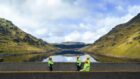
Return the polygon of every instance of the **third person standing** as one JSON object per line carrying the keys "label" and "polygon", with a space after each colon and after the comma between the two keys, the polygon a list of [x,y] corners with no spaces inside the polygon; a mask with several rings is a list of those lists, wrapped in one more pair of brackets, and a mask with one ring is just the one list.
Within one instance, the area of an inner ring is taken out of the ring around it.
{"label": "third person standing", "polygon": [[77,65],[77,71],[80,71],[81,69],[82,61],[81,63],[80,56],[77,56],[76,67]]}

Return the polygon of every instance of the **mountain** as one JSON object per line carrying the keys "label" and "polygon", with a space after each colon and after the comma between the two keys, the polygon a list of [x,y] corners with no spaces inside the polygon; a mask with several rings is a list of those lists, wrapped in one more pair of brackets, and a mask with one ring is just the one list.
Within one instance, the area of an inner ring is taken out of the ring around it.
{"label": "mountain", "polygon": [[35,37],[27,33],[26,33],[13,24],[12,22],[3,18],[0,18],[0,53],[24,53],[39,52],[46,52],[51,51],[56,49],[51,45],[42,40]]}
{"label": "mountain", "polygon": [[105,62],[125,62],[123,61],[131,62],[140,61],[140,12],[139,14],[126,23],[118,25],[114,28],[108,33],[96,41],[95,42],[95,43],[85,48],[83,48],[83,51],[85,51],[93,55],[97,60]]}
{"label": "mountain", "polygon": [[74,42],[70,41],[72,42],[63,42],[59,44],[53,44],[54,46],[62,49],[78,49],[86,46],[88,45],[82,42]]}
{"label": "mountain", "polygon": [[67,42],[63,42],[60,44],[67,45],[85,45],[85,43],[81,42],[74,42],[71,41]]}

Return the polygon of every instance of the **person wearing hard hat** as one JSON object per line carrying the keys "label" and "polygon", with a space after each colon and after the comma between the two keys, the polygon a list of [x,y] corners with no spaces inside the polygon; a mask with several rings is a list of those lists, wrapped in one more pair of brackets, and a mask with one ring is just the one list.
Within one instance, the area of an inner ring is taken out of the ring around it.
{"label": "person wearing hard hat", "polygon": [[87,57],[87,61],[90,67],[90,62],[91,64],[90,60],[90,57]]}
{"label": "person wearing hard hat", "polygon": [[53,71],[53,66],[54,62],[53,62],[51,57],[49,57],[48,62],[48,66],[50,71]]}
{"label": "person wearing hard hat", "polygon": [[76,67],[77,65],[77,71],[80,71],[81,69],[82,62],[81,61],[79,56],[77,56]]}
{"label": "person wearing hard hat", "polygon": [[90,65],[87,60],[84,62],[84,66],[82,70],[79,71],[90,71]]}

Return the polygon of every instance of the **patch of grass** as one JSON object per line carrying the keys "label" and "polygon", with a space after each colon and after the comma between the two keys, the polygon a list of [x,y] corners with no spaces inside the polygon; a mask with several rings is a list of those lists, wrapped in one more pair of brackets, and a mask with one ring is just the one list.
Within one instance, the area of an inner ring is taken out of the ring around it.
{"label": "patch of grass", "polygon": [[46,42],[41,39],[39,39],[35,37],[30,34],[26,33],[19,28],[10,21],[3,18],[0,18],[0,53],[25,53],[40,52],[46,52],[56,50],[56,48],[50,45]]}
{"label": "patch of grass", "polygon": [[[92,45],[88,47],[83,49],[82,51],[89,52],[94,55],[94,54],[98,54],[103,55],[108,57],[106,58],[107,57],[103,57],[97,56],[96,58],[103,61],[110,61],[108,60],[113,61],[119,60],[121,59],[120,58],[124,60],[124,58],[128,60],[129,59],[140,59],[140,17],[139,15],[133,18],[133,19],[126,23],[122,24],[119,25],[114,28],[107,34],[102,37],[93,44]],[[119,59],[117,59],[118,57]],[[111,57],[113,58],[110,58]]]}

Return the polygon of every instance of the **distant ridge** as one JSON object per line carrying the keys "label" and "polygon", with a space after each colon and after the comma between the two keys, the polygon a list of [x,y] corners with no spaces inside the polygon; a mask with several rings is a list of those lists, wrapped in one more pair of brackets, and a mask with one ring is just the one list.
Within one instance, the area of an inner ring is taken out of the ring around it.
{"label": "distant ridge", "polygon": [[70,41],[68,42],[64,42],[57,44],[59,43],[53,44],[53,45],[60,48],[65,49],[78,49],[86,46],[88,45],[82,42],[74,42]]}

